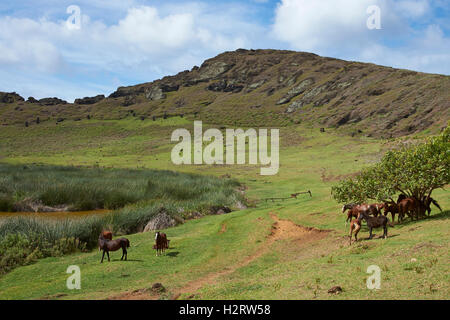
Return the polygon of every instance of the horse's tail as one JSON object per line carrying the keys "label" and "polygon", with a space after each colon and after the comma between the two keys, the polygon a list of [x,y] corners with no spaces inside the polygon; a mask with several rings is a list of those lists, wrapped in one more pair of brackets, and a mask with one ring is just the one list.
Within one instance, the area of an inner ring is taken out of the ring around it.
{"label": "horse's tail", "polygon": [[438,209],[439,207],[439,209],[442,213],[442,210],[440,206],[436,200],[432,198],[430,198],[432,204],[433,203]]}
{"label": "horse's tail", "polygon": [[131,247],[130,246],[130,241],[127,239],[126,238],[127,242],[127,248]]}

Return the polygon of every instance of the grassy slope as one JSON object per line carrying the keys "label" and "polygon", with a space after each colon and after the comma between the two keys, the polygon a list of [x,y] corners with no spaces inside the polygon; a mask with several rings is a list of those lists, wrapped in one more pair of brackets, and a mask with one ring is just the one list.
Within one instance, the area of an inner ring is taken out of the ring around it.
{"label": "grassy slope", "polygon": [[[191,292],[186,287],[192,280],[204,283],[193,298],[259,298],[263,299],[358,298],[449,298],[448,249],[449,242],[448,223],[448,211],[443,213],[433,210],[433,219],[400,225],[389,229],[390,238],[386,241],[375,239],[349,247],[340,206],[330,198],[330,186],[340,178],[376,161],[391,144],[390,142],[340,136],[328,130],[325,134],[303,127],[289,127],[281,129],[281,168],[277,176],[259,176],[259,166],[173,166],[170,161],[170,135],[173,129],[182,126],[190,127],[186,120],[175,118],[161,122],[129,120],[96,122],[90,121],[66,122],[61,125],[45,124],[45,130],[22,134],[23,128],[9,126],[0,130],[0,148],[4,162],[70,164],[128,167],[169,168],[184,171],[221,175],[227,173],[249,185],[247,195],[253,199],[276,196],[285,196],[297,191],[311,190],[314,197],[305,196],[276,203],[259,203],[257,207],[225,215],[189,221],[185,224],[167,231],[173,247],[166,256],[156,258],[152,249],[152,236],[148,234],[129,235],[132,245],[127,263],[118,261],[120,253],[113,253],[113,262],[99,265],[100,254],[96,251],[59,258],[47,258],[33,265],[19,268],[0,279],[0,299],[23,298],[27,299],[53,297],[63,293],[62,298],[107,298],[137,289],[149,288],[154,282],[161,282],[169,290],[159,298],[166,298],[181,291],[186,298]],[[275,212],[280,219],[288,219],[300,225],[332,230],[326,238],[306,246],[292,239],[281,239],[270,243],[270,248],[248,264],[241,263],[265,248],[273,221],[268,212]],[[382,267],[382,290],[372,292],[365,287],[366,269],[371,263]],[[80,265],[82,272],[82,291],[70,291],[65,288],[66,268],[73,264]],[[438,190],[435,195],[443,208],[448,209],[450,204],[447,191]],[[343,286],[344,293],[337,296],[329,296],[326,290],[335,285]],[[228,268],[232,271],[207,281],[213,275]],[[364,239],[368,234],[365,227],[359,235]],[[417,258],[417,263],[410,263],[411,258]]]}

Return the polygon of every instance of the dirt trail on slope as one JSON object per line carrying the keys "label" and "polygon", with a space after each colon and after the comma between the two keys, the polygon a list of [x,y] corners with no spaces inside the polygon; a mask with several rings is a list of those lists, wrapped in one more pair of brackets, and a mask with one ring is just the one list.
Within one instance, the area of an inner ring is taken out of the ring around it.
{"label": "dirt trail on slope", "polygon": [[[217,272],[213,272],[188,283],[182,288],[174,290],[172,299],[177,299],[184,294],[193,294],[206,285],[213,284],[219,278],[231,274],[240,268],[244,267],[265,254],[270,251],[271,245],[278,240],[290,240],[298,245],[299,249],[304,248],[306,244],[320,240],[326,237],[329,231],[316,229],[311,227],[305,227],[297,225],[291,221],[279,219],[274,213],[269,213],[274,222],[271,228],[271,234],[265,238],[266,240],[254,253],[237,263]],[[143,289],[122,294],[111,299],[135,300],[158,299],[159,295],[153,293]],[[226,232],[226,228],[222,227],[221,232]]]}

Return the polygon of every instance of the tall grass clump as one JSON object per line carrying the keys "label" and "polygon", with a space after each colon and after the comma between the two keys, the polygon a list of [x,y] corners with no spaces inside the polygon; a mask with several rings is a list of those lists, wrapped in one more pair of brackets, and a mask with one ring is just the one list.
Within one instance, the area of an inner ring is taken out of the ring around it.
{"label": "tall grass clump", "polygon": [[112,213],[100,216],[95,215],[80,219],[51,220],[35,217],[17,217],[5,219],[0,223],[0,274],[10,271],[16,266],[28,264],[42,257],[55,256],[96,247],[99,233],[108,228],[116,234],[127,234],[141,232],[149,221],[158,214],[162,212],[171,216],[175,221],[180,222],[191,212],[198,212],[202,214],[210,214],[212,208],[227,206],[231,207],[244,198],[237,190],[239,183],[234,180],[168,171],[86,168],[51,166],[17,166],[0,164],[0,211],[14,211],[22,201],[39,203],[48,206],[67,206],[72,210],[115,209]]}
{"label": "tall grass clump", "polygon": [[194,202],[221,198],[221,202],[229,202],[234,196],[235,188],[239,185],[236,181],[170,171],[146,170],[87,168],[55,166],[21,166],[5,164],[0,164],[0,211],[18,211],[22,207],[21,203],[25,201],[37,203],[52,207],[65,206],[71,211],[102,209],[119,209],[131,204],[155,199]]}

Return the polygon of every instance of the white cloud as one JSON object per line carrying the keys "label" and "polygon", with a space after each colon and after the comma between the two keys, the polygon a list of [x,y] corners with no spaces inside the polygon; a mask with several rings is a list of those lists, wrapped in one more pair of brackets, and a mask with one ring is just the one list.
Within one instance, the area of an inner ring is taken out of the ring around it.
{"label": "white cloud", "polygon": [[[351,60],[356,60],[423,71],[450,74],[449,58],[450,46],[450,40],[437,25],[430,25],[424,30],[414,29],[411,25],[411,21],[416,21],[418,17],[426,16],[431,14],[431,7],[428,0],[405,0],[401,1],[383,0],[282,0],[276,9],[275,18],[271,35],[294,49],[304,51],[311,51],[321,55]],[[369,15],[365,11],[372,4],[378,5],[381,10],[381,30],[369,30],[365,24]]]}
{"label": "white cloud", "polygon": [[[176,10],[145,6],[133,7],[129,9],[124,17],[112,25],[106,25],[102,21],[92,20],[86,15],[82,16],[81,30],[71,30],[66,27],[65,21],[34,20],[25,18],[0,17],[0,68],[4,69],[14,67],[31,73],[35,72],[47,74],[55,73],[73,77],[88,68],[122,74],[132,74],[136,80],[148,81],[189,68],[212,56],[224,51],[250,46],[251,42],[247,35],[263,34],[262,28],[244,21],[241,13],[231,10],[227,11],[202,4],[192,4]],[[71,101],[75,96],[68,94]]]}

